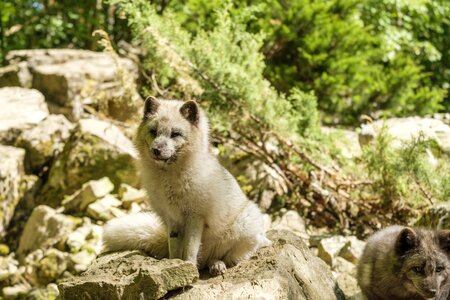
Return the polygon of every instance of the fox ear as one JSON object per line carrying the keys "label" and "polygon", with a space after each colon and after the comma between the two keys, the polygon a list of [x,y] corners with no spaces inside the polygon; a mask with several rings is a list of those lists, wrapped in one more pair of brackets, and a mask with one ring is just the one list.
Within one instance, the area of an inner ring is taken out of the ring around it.
{"label": "fox ear", "polygon": [[180,111],[181,115],[191,123],[196,126],[199,120],[199,116],[200,112],[199,113],[199,108],[196,102],[192,101],[187,101],[181,106]]}
{"label": "fox ear", "polygon": [[450,254],[450,230],[439,230],[437,233],[439,244],[441,249],[442,249],[448,254]]}
{"label": "fox ear", "polygon": [[158,100],[154,97],[153,96],[149,96],[145,101],[144,107],[144,111],[143,118],[145,119],[155,114],[160,104]]}
{"label": "fox ear", "polygon": [[396,251],[398,255],[402,255],[406,253],[408,251],[417,247],[418,243],[418,238],[416,233],[415,233],[413,229],[407,227],[402,230],[399,235],[396,242]]}

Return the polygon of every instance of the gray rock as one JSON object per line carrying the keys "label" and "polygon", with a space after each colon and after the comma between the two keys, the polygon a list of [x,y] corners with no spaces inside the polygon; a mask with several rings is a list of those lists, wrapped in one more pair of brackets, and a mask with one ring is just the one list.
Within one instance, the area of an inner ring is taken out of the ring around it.
{"label": "gray rock", "polygon": [[29,300],[54,300],[59,298],[57,298],[59,295],[59,291],[56,284],[54,283],[49,283],[46,287],[42,288],[36,288],[32,290],[27,294],[26,299]]}
{"label": "gray rock", "polygon": [[[68,117],[72,119],[78,119],[81,114],[81,108],[82,104],[91,104],[95,99],[120,97],[119,93],[123,92],[123,85],[116,63],[108,54],[92,52],[81,58],[69,59],[65,61],[60,61],[54,60],[50,62],[36,63],[32,66],[33,80],[33,87],[39,90],[46,96],[47,100],[65,110]],[[133,82],[137,79],[137,67],[131,60],[125,59],[119,59],[119,63],[122,69],[127,71],[131,76],[130,81]],[[142,102],[136,90],[136,86],[133,86],[133,93],[129,99],[128,103],[135,102]],[[129,110],[128,117],[137,111]]]}
{"label": "gray rock", "polygon": [[48,249],[45,253],[43,258],[38,261],[36,268],[36,275],[39,283],[43,284],[47,284],[52,282],[59,278],[67,268],[67,253],[60,251],[56,249]]}
{"label": "gray rock", "polygon": [[75,300],[88,299],[158,299],[166,295],[168,291],[174,290],[188,285],[195,281],[199,276],[196,268],[193,264],[176,259],[172,260],[159,260],[146,256],[142,253],[137,251],[126,251],[128,252],[113,253],[98,258],[97,260],[82,276],[69,279],[59,284],[60,295],[63,300],[77,299]]}
{"label": "gray rock", "polygon": [[25,62],[32,66],[36,66],[44,64],[57,64],[66,62],[71,60],[84,59],[91,59],[103,55],[102,53],[87,50],[73,49],[26,49],[22,50],[16,50],[8,52],[6,57],[7,61],[11,64],[21,62]]}
{"label": "gray rock", "polygon": [[5,287],[2,289],[2,293],[5,300],[13,300],[20,299],[20,297],[27,295],[31,288],[29,285],[23,284],[18,284],[13,286]]}
{"label": "gray rock", "polygon": [[51,160],[51,158],[62,151],[66,140],[69,138],[71,129],[75,126],[69,122],[63,115],[50,115],[36,126],[30,129],[23,131],[17,140],[16,145],[26,149],[26,168],[35,172],[40,169]]}
{"label": "gray rock", "polygon": [[0,256],[0,282],[6,280],[11,277],[18,271],[18,267],[19,263],[18,262],[14,257],[13,255],[9,255],[7,256]]}
{"label": "gray rock", "polygon": [[439,120],[431,118],[409,117],[407,118],[393,118],[385,120],[379,120],[372,123],[363,125],[361,126],[360,141],[361,146],[365,145],[377,135],[378,135],[384,124],[386,127],[387,133],[395,138],[393,146],[396,147],[400,146],[402,141],[408,141],[419,136],[421,132],[426,138],[435,139],[443,151],[450,154],[450,126]]}
{"label": "gray rock", "polygon": [[347,242],[343,248],[340,251],[338,255],[355,264],[357,264],[363,252],[364,248],[366,244],[365,242],[360,240],[353,236],[349,236],[351,237],[347,237]]}
{"label": "gray rock", "polygon": [[59,242],[63,241],[74,228],[75,225],[71,218],[56,212],[55,210],[45,205],[42,205],[35,208],[32,213],[26,224],[21,237],[17,251],[19,258],[23,257],[37,249],[46,249],[51,247]]}
{"label": "gray rock", "polygon": [[276,230],[288,230],[293,232],[301,237],[306,240],[310,237],[309,236],[306,230],[306,225],[304,219],[296,211],[292,210],[288,210],[288,211],[278,218],[274,220],[271,224],[271,229]]}
{"label": "gray rock", "polygon": [[132,185],[136,185],[138,176],[135,166],[134,160],[137,156],[132,143],[127,137],[125,137],[119,128],[107,122],[94,119],[83,119],[72,133],[63,150],[55,159],[50,170],[47,181],[36,199],[38,203],[46,204],[52,206],[56,206],[60,204],[64,196],[72,194],[77,190],[81,188],[84,183],[107,176],[117,188],[122,183],[126,183]]}
{"label": "gray rock", "polygon": [[13,144],[19,133],[26,129],[30,128],[37,124],[47,117],[49,114],[48,108],[45,102],[44,97],[40,92],[36,90],[17,87],[5,87],[0,89],[0,142],[6,144]]}
{"label": "gray rock", "polygon": [[79,252],[83,245],[85,245],[87,241],[92,234],[93,228],[94,225],[91,222],[89,218],[84,218],[84,221],[82,225],[78,227],[72,232],[68,235],[66,242],[66,244],[69,248],[71,253],[74,253]]}
{"label": "gray rock", "polygon": [[318,244],[318,256],[329,265],[333,266],[334,261],[333,260],[338,256],[340,252],[346,244],[347,244],[348,240],[346,237],[342,236],[331,236],[333,237],[321,239],[319,243]]}
{"label": "gray rock", "polygon": [[94,202],[98,199],[105,196],[114,190],[114,184],[106,177],[96,180],[92,180],[82,185],[81,189],[77,191],[63,200],[62,204],[65,208],[66,211],[84,211],[88,206],[90,204]]}
{"label": "gray rock", "polygon": [[118,192],[118,196],[121,200],[122,202],[122,206],[127,209],[131,209],[132,203],[137,203],[139,204],[144,202],[147,196],[145,190],[141,189],[137,189],[129,185],[125,184],[121,184],[119,189]]}
{"label": "gray rock", "polygon": [[115,217],[126,214],[122,212],[122,215],[120,210],[113,210],[121,205],[121,201],[111,195],[106,195],[106,196],[90,204],[87,208],[87,215],[92,218],[96,220],[107,221]]}
{"label": "gray rock", "polygon": [[337,272],[335,273],[343,274],[343,273],[356,277],[356,265],[341,257],[336,257],[334,260],[333,271]]}
{"label": "gray rock", "polygon": [[344,295],[335,282],[329,269],[324,262],[313,255],[301,238],[287,231],[271,231],[268,235],[273,242],[273,246],[261,249],[257,254],[248,261],[244,261],[235,267],[228,270],[223,277],[217,277],[199,281],[193,284],[191,289],[185,290],[166,298],[173,299],[187,299],[191,300],[198,299],[278,299],[315,300],[344,299]]}
{"label": "gray rock", "polygon": [[249,260],[229,269],[222,277],[207,278],[194,282],[198,277],[197,269],[192,264],[178,260],[158,260],[148,257],[136,251],[109,254],[99,258],[82,276],[70,279],[59,285],[62,299],[89,299],[93,298],[112,299],[156,299],[162,297],[166,299],[278,299],[314,300],[344,299],[343,294],[335,282],[328,266],[312,254],[301,238],[287,231],[270,231],[267,236],[275,243],[271,246],[261,249]]}
{"label": "gray rock", "polygon": [[88,251],[90,253],[98,255],[102,249],[102,233],[103,227],[92,223],[90,218],[86,217],[83,220],[83,224],[74,231],[69,234],[67,238],[66,243],[67,247],[69,248],[71,253],[77,253],[84,250]]}
{"label": "gray rock", "polygon": [[[137,111],[143,104],[136,87],[136,81],[138,77],[138,68],[130,59],[120,58],[116,61],[109,55],[105,53],[74,49],[34,49],[26,50],[10,51],[6,57],[10,64],[5,71],[4,82],[20,83],[24,87],[32,86],[40,91],[46,96],[51,113],[63,114],[72,120],[80,118],[82,114],[84,104],[92,104],[100,106],[106,106],[106,110],[101,110],[114,118],[123,121],[131,119],[138,115]],[[0,84],[3,82],[0,69]]]}
{"label": "gray rock", "polygon": [[96,258],[96,254],[88,251],[86,250],[82,250],[82,251],[75,253],[70,254],[69,257],[69,264],[70,262],[69,269],[73,274],[78,274],[87,270],[88,268]]}
{"label": "gray rock", "polygon": [[4,237],[8,226],[14,213],[14,211],[18,203],[22,196],[21,186],[23,181],[24,171],[23,163],[25,155],[25,151],[22,149],[0,145],[0,238]]}
{"label": "gray rock", "polygon": [[348,274],[344,273],[340,274],[338,274],[336,280],[345,295],[345,299],[350,299],[353,297],[357,297],[357,296],[361,291],[358,285],[356,278]]}

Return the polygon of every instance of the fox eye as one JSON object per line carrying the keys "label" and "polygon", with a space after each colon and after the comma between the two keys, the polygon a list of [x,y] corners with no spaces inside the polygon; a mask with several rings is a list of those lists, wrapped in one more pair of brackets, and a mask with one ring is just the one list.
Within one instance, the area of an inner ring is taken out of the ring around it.
{"label": "fox eye", "polygon": [[444,271],[445,268],[443,266],[440,266],[436,267],[436,272],[439,273],[443,271]]}
{"label": "fox eye", "polygon": [[172,131],[170,137],[172,138],[176,138],[182,136],[182,134],[180,132],[176,131]]}
{"label": "fox eye", "polygon": [[156,128],[153,128],[149,130],[150,135],[154,137],[157,135],[157,131]]}
{"label": "fox eye", "polygon": [[412,270],[416,273],[422,273],[423,269],[420,267],[413,267]]}

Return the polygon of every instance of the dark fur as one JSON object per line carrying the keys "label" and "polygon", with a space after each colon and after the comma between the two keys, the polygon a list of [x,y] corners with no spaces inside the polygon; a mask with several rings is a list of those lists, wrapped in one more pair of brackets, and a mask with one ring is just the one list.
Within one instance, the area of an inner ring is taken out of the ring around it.
{"label": "dark fur", "polygon": [[357,279],[364,295],[370,300],[420,300],[429,299],[444,300],[448,298],[450,267],[448,250],[449,232],[404,227],[400,226],[391,226],[379,231],[369,238],[359,263]]}
{"label": "dark fur", "polygon": [[194,125],[197,125],[199,120],[199,109],[197,105],[194,101],[186,101],[180,109],[180,111],[181,115]]}
{"label": "dark fur", "polygon": [[157,110],[159,103],[155,97],[151,96],[150,96],[146,98],[144,106],[144,111],[143,118],[144,120],[149,118],[150,116],[154,115]]}

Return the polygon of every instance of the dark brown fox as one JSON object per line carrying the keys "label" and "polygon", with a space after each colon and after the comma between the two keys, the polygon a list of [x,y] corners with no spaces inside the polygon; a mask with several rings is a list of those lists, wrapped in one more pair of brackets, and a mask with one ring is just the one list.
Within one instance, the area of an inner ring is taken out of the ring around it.
{"label": "dark brown fox", "polygon": [[358,266],[357,279],[363,293],[369,300],[422,300],[427,299],[446,300],[449,294],[450,282],[450,241],[450,231],[436,231],[398,226],[391,226],[377,232],[369,238]]}

